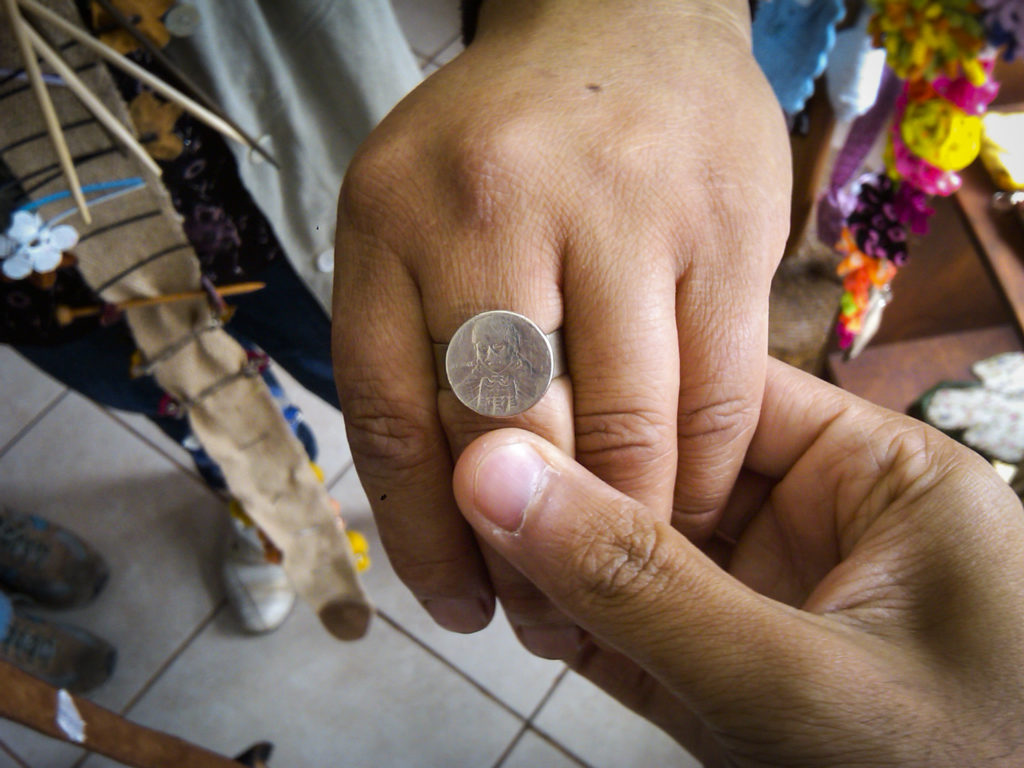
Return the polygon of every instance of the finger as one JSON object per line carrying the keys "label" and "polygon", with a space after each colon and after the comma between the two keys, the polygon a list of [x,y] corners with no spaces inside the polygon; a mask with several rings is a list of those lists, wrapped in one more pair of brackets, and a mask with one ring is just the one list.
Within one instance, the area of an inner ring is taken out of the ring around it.
{"label": "finger", "polygon": [[746,590],[702,555],[688,540],[639,503],[614,490],[538,437],[518,431],[498,431],[480,439],[464,453],[456,467],[454,488],[460,507],[479,535],[521,571],[586,630],[649,671],[698,714],[717,711],[722,705],[750,709],[766,705],[814,660],[821,630],[812,621]]}
{"label": "finger", "polygon": [[590,639],[584,646],[578,656],[569,660],[569,666],[574,670],[634,712],[655,724],[677,741],[703,765],[713,765],[722,752],[708,737],[708,733],[697,716],[681,704],[680,700],[659,681],[629,658]]}
{"label": "finger", "polygon": [[[464,321],[480,312],[493,309],[511,310],[532,319],[546,333],[561,327],[562,307],[556,255],[559,250],[545,233],[532,232],[526,223],[512,226],[512,233],[489,231],[486,240],[472,233],[460,232],[458,270],[437,274],[421,273],[419,277],[427,322],[437,340],[447,341]],[[553,607],[548,599],[526,578],[485,545],[481,548],[493,588],[519,638],[528,649],[544,658],[560,658],[577,652],[581,634],[573,622]],[[569,452],[573,452],[572,389],[568,376],[556,379],[538,404],[524,412],[508,418],[494,418],[477,414],[457,399],[451,390],[443,389],[437,393],[437,407],[451,451],[456,458],[475,438],[498,427],[513,426],[532,431]]]}
{"label": "finger", "polygon": [[758,419],[763,388],[767,341],[767,292],[744,283],[758,280],[757,276],[711,274],[697,263],[679,284],[677,303],[678,344],[681,373],[678,412],[678,464],[673,511],[673,525],[695,542],[705,542],[716,527],[737,476]]}
{"label": "finger", "polygon": [[[669,519],[677,461],[675,428],[679,373],[675,318],[675,264],[653,243],[647,243],[634,233],[633,240],[599,235],[579,235],[569,244],[565,277],[566,347],[572,381],[577,460],[601,479]],[[625,253],[631,254],[631,269],[618,268]]]}
{"label": "finger", "polygon": [[418,291],[398,259],[342,223],[339,227],[333,320],[333,356],[340,401],[355,465],[377,520],[382,541],[397,574],[442,627],[467,633],[485,627],[493,614],[493,593],[474,536],[454,506],[450,484],[452,460],[436,410],[436,385],[430,338],[425,327]]}

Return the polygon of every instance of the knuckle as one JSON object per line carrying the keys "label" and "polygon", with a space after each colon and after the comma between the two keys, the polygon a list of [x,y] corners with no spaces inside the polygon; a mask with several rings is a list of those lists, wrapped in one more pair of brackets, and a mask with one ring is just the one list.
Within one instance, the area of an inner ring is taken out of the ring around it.
{"label": "knuckle", "polygon": [[657,411],[642,410],[582,413],[575,416],[576,451],[581,463],[589,467],[624,467],[634,474],[637,467],[645,467],[657,463],[672,452],[674,447],[671,427]]}
{"label": "knuckle", "polygon": [[727,395],[727,396],[704,398],[698,405],[688,408],[680,407],[677,420],[677,437],[680,443],[699,441],[731,442],[750,432],[756,424],[759,413],[758,403],[754,399],[744,396]]}
{"label": "knuckle", "polygon": [[439,452],[448,450],[436,430],[430,428],[435,415],[428,408],[387,396],[376,387],[364,386],[355,391],[350,390],[342,398],[342,408],[349,442],[353,455],[359,463],[360,472],[375,478],[391,477],[396,474],[413,473],[435,460]]}
{"label": "knuckle", "polygon": [[620,518],[609,536],[596,537],[573,555],[573,572],[580,574],[582,581],[580,587],[590,599],[616,604],[628,602],[633,596],[644,592],[659,582],[663,570],[671,561],[658,526],[640,521],[634,515],[627,518]]}
{"label": "knuckle", "polygon": [[388,142],[378,142],[359,151],[350,163],[341,186],[338,210],[340,220],[358,231],[371,233],[375,232],[395,214],[392,199],[408,178],[408,167],[401,157],[404,153],[396,140]]}
{"label": "knuckle", "polygon": [[465,589],[464,575],[468,569],[476,568],[476,563],[474,557],[461,550],[447,555],[435,549],[428,552],[419,549],[408,550],[393,546],[386,546],[389,561],[396,575],[419,599],[461,597]]}
{"label": "knuckle", "polygon": [[455,203],[463,218],[465,224],[473,228],[484,229],[505,223],[504,216],[514,215],[512,203],[536,175],[538,155],[529,136],[530,131],[527,120],[521,118],[502,125],[491,124],[469,131],[451,150],[451,179],[456,197]]}

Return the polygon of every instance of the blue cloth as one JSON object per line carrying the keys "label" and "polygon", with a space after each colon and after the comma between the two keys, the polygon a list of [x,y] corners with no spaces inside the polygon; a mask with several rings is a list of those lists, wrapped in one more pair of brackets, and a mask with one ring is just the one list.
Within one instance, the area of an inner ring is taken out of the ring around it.
{"label": "blue cloth", "polygon": [[0,591],[0,640],[7,636],[6,635],[13,617],[13,607],[11,602],[6,594]]}
{"label": "blue cloth", "polygon": [[823,74],[836,36],[835,27],[845,14],[844,0],[773,0],[759,4],[752,26],[754,55],[770,83],[784,111],[791,115],[801,112],[814,90],[814,81]]}

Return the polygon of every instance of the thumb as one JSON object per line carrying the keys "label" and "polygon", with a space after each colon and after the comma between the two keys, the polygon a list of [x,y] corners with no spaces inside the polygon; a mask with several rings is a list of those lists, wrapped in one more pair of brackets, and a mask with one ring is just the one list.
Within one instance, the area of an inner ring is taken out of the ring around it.
{"label": "thumb", "polygon": [[821,639],[817,618],[771,601],[744,587],[710,561],[683,536],[641,504],[611,488],[537,435],[507,428],[480,437],[459,457],[453,485],[460,509],[479,535],[517,568],[583,628],[654,675],[697,714],[747,709],[768,708],[804,671],[809,672],[814,649]]}

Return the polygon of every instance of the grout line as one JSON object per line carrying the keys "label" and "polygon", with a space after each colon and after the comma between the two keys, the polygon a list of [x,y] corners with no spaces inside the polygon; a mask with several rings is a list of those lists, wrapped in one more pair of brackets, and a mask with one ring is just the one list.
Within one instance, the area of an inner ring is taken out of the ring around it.
{"label": "grout line", "polygon": [[209,627],[217,616],[227,604],[227,598],[223,596],[214,606],[210,612],[193,630],[177,649],[165,660],[151,677],[120,711],[121,716],[127,716],[143,697],[156,683],[159,679],[169,668],[191,645],[201,633]]}
{"label": "grout line", "polygon": [[589,768],[589,765],[549,735],[538,729],[533,724],[535,719],[554,694],[556,689],[569,672],[569,668],[565,666],[552,683],[545,694],[530,714],[523,726],[492,768],[501,768],[527,732],[532,733],[571,760],[584,768]]}
{"label": "grout line", "polygon": [[0,459],[22,438],[67,397],[69,390],[65,387],[62,392],[56,396],[6,443],[0,449]]}
{"label": "grout line", "polygon": [[335,486],[346,474],[353,466],[353,462],[350,458],[343,466],[324,486],[329,490]]}
{"label": "grout line", "polygon": [[170,462],[179,470],[186,475],[196,484],[219,499],[223,499],[221,493],[210,487],[198,474],[175,457],[156,442],[127,422],[121,420],[111,409],[93,402],[108,418],[140,440]]}
{"label": "grout line", "polygon": [[4,741],[0,741],[0,751],[8,756],[16,763],[19,768],[32,768],[28,764],[21,759]]}
{"label": "grout line", "polygon": [[570,760],[577,764],[582,768],[593,768],[590,764],[574,753],[546,732],[530,724],[527,729],[554,749]]}
{"label": "grout line", "polygon": [[376,612],[378,617],[397,631],[409,639],[462,678],[489,699],[520,721],[526,722],[522,715],[488,689],[462,670],[455,666],[443,656],[402,626],[385,612],[378,608]]}
{"label": "grout line", "polygon": [[[200,634],[208,627],[227,604],[227,598],[221,598],[210,612],[196,627],[175,651],[173,651],[170,655],[150,677],[139,690],[118,713],[121,717],[127,717],[130,712],[139,702],[154,686],[160,678],[170,667],[191,645]],[[81,768],[94,753],[85,751],[69,768]]]}

